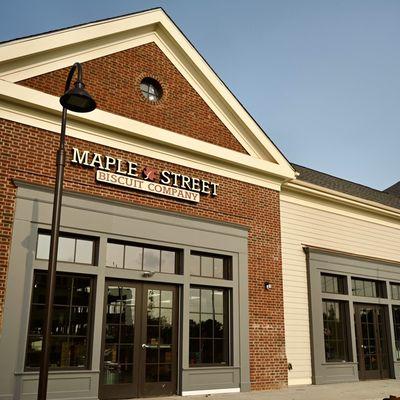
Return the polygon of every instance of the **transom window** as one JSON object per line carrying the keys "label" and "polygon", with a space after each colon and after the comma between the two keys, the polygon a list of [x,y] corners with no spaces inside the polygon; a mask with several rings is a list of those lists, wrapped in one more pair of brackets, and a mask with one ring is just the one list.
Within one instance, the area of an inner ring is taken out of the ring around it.
{"label": "transom window", "polygon": [[161,99],[163,92],[162,88],[159,82],[153,78],[147,77],[141,81],[140,88],[143,96],[148,100],[152,102],[155,102]]}
{"label": "transom window", "polygon": [[[80,236],[64,233],[60,233],[57,260],[62,262],[66,262],[95,265],[95,244],[96,242],[94,238],[85,236]],[[50,232],[39,232],[38,237],[36,253],[36,258],[39,259],[48,260],[50,251]]]}
{"label": "transom window", "polygon": [[208,277],[222,279],[232,279],[231,266],[231,257],[224,256],[220,255],[216,255],[205,253],[195,252],[191,252],[191,258],[190,271],[191,275],[196,276]]}
{"label": "transom window", "polygon": [[357,278],[352,278],[352,292],[354,296],[372,297],[379,298],[386,298],[385,282],[365,279]]}
{"label": "transom window", "polygon": [[172,273],[170,274],[180,273],[179,268],[179,254],[176,250],[163,248],[144,247],[144,246],[131,243],[125,243],[110,241],[107,244],[107,250],[106,265],[109,267],[148,271],[153,272]]}
{"label": "transom window", "polygon": [[390,285],[391,289],[391,293],[393,301],[394,300],[400,300],[400,284],[396,283],[391,283]]}
{"label": "transom window", "polygon": [[349,361],[347,334],[347,313],[346,311],[347,303],[343,302],[328,300],[322,300],[323,316],[324,335],[325,353],[325,358],[327,362],[344,361]]}
{"label": "transom window", "polygon": [[324,293],[343,294],[347,294],[346,276],[335,275],[331,274],[321,273],[321,291]]}
{"label": "transom window", "polygon": [[[50,368],[88,368],[89,356],[89,345],[92,297],[93,289],[93,278],[84,276],[57,273],[50,343]],[[30,368],[38,368],[40,364],[45,304],[47,273],[36,271],[34,275],[29,327],[26,354],[25,367]]]}
{"label": "transom window", "polygon": [[229,290],[220,288],[196,287],[191,287],[190,292],[190,330],[189,334],[190,338],[189,347],[189,366],[214,365],[229,365]]}

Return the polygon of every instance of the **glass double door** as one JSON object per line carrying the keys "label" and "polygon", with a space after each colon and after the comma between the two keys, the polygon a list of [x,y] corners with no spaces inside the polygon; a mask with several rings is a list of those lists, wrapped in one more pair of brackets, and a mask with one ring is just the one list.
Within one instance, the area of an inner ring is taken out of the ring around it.
{"label": "glass double door", "polygon": [[102,359],[99,394],[101,399],[123,399],[137,397],[163,396],[176,394],[177,374],[177,338],[178,292],[175,286],[159,284],[131,283],[116,281],[106,282],[102,348]]}
{"label": "glass double door", "polygon": [[387,335],[387,311],[385,306],[365,304],[354,304],[355,316],[356,338],[358,359],[359,379],[363,380],[368,379],[384,379],[390,377],[388,344]]}

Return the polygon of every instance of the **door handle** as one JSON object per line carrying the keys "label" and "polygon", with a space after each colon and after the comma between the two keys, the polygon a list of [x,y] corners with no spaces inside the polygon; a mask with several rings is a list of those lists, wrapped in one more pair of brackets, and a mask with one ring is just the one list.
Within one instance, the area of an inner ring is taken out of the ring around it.
{"label": "door handle", "polygon": [[156,345],[151,345],[145,344],[143,343],[142,345],[142,349],[156,349],[160,346]]}

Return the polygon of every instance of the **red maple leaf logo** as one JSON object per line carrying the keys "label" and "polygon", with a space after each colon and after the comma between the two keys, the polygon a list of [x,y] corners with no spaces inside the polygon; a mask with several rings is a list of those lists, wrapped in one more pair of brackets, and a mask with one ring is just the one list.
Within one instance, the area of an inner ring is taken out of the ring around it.
{"label": "red maple leaf logo", "polygon": [[155,181],[158,174],[158,172],[156,169],[148,167],[145,167],[143,170],[143,174],[144,180]]}

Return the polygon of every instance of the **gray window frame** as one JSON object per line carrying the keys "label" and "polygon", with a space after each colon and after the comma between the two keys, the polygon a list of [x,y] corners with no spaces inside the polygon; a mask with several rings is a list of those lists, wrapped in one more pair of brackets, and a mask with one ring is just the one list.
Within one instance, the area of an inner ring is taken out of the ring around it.
{"label": "gray window frame", "polygon": [[[63,219],[69,224],[61,226],[61,231],[73,234],[99,237],[98,262],[97,266],[64,262],[57,262],[57,271],[91,275],[96,276],[96,294],[94,318],[93,355],[89,369],[68,371],[70,380],[67,388],[62,378],[66,372],[52,371],[49,377],[50,388],[54,388],[58,396],[98,398],[98,375],[100,355],[102,318],[100,311],[104,304],[104,284],[106,279],[147,281],[177,285],[179,295],[179,325],[181,340],[179,360],[178,393],[200,390],[211,383],[213,389],[240,388],[245,391],[250,390],[249,362],[248,273],[248,230],[242,226],[171,212],[69,192],[65,192],[63,198]],[[4,340],[0,344],[0,352],[4,357],[0,361],[0,368],[8,383],[2,390],[9,394],[15,390],[25,397],[37,381],[37,372],[24,371],[24,357],[19,355],[19,348],[25,348],[33,273],[34,269],[46,270],[48,266],[46,260],[37,260],[35,256],[38,229],[50,230],[52,210],[52,192],[45,188],[17,181],[17,200],[9,267],[9,279],[5,302],[4,325]],[[187,359],[189,314],[187,308],[190,284],[208,285],[232,288],[232,355],[231,366],[221,367],[189,368]],[[156,273],[150,277],[145,277],[143,271],[105,268],[106,258],[105,245],[108,239],[123,240],[176,248],[182,250],[185,269],[182,275]],[[232,280],[226,280],[189,276],[191,250],[232,256]],[[89,384],[83,391],[76,390],[73,383],[84,381]],[[13,335],[19,331],[22,335]]]}
{"label": "gray window frame", "polygon": [[[366,297],[353,295],[351,288],[351,278],[358,278],[383,282],[385,293],[390,294],[390,283],[400,283],[400,269],[398,264],[375,259],[307,246],[303,247],[306,256],[309,293],[310,324],[312,365],[312,380],[314,384],[337,383],[345,381],[359,381],[354,314],[354,307],[355,303],[376,304],[383,305],[386,309],[389,316],[387,323],[389,350],[390,375],[400,380],[400,360],[392,359],[395,353],[394,330],[392,307],[396,305],[400,306],[400,300],[395,300],[390,297]],[[349,316],[348,320],[349,362],[327,362],[325,355],[322,314],[322,299],[334,300],[348,303],[348,310]],[[321,286],[321,273],[345,276],[348,290],[348,294],[328,293],[323,293]]]}

